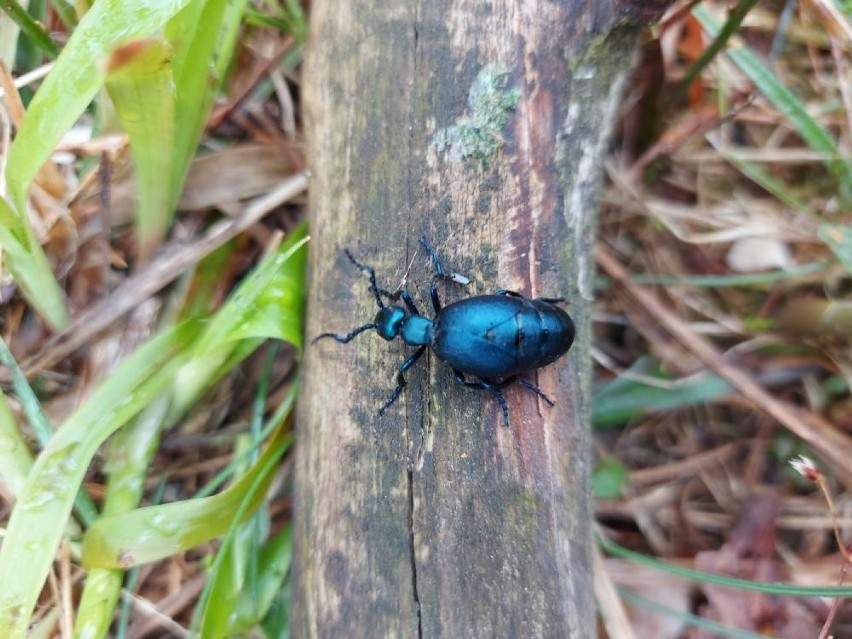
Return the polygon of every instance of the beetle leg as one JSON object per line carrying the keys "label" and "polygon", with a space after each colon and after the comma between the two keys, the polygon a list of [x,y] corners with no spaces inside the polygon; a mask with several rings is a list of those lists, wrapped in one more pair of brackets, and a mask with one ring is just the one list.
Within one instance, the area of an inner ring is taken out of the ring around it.
{"label": "beetle leg", "polygon": [[410,295],[407,291],[403,290],[400,294],[404,302],[413,315],[420,315],[419,310]]}
{"label": "beetle leg", "polygon": [[439,281],[452,282],[464,285],[470,284],[470,280],[466,277],[457,273],[446,274],[439,259],[423,234],[419,239],[421,243],[431,258],[437,274],[433,277],[430,288],[430,295],[434,313],[436,315],[441,311],[442,305],[437,292],[437,285]]}
{"label": "beetle leg", "polygon": [[498,384],[490,382],[478,377],[476,382],[470,382],[466,380],[462,372],[454,369],[453,371],[456,382],[466,387],[482,390],[487,390],[494,394],[500,404],[503,413],[504,421],[504,426],[509,427],[509,415],[508,406],[504,396],[499,389],[515,380],[506,380]]}
{"label": "beetle leg", "polygon": [[521,378],[517,378],[512,381],[517,381],[518,385],[532,392],[542,399],[548,406],[553,407],[554,403],[547,395],[543,393],[540,389],[529,382]]}
{"label": "beetle leg", "polygon": [[498,289],[493,295],[504,295],[518,298],[527,299],[523,295],[514,291],[509,290],[505,289]]}
{"label": "beetle leg", "polygon": [[431,258],[435,269],[437,273],[432,280],[430,288],[430,296],[434,312],[436,316],[440,311],[442,306],[437,293],[437,281],[447,279],[440,261],[433,249],[429,244],[425,235],[421,235],[419,239],[424,248]]}
{"label": "beetle leg", "polygon": [[406,360],[400,367],[397,376],[397,386],[391,394],[388,399],[381,407],[378,412],[380,416],[397,400],[402,390],[406,384],[404,373],[414,365],[425,352],[426,347],[425,345],[418,348],[416,352]]}
{"label": "beetle leg", "polygon": [[315,343],[321,339],[326,338],[331,338],[340,343],[346,344],[362,332],[376,328],[375,323],[368,323],[355,329],[346,335],[342,336],[338,334],[329,332],[321,334],[312,340],[312,343]]}
{"label": "beetle leg", "polygon": [[435,269],[440,277],[445,277],[443,269],[441,264],[436,254],[426,239],[425,235],[421,235],[419,239],[420,243],[424,246],[425,249],[432,259]]}

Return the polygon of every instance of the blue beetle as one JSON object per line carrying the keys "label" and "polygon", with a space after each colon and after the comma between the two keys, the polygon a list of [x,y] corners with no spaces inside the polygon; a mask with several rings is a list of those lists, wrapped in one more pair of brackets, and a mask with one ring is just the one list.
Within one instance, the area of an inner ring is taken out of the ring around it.
{"label": "blue beetle", "polygon": [[[509,425],[509,413],[507,403],[500,389],[514,382],[534,393],[550,406],[555,405],[541,390],[518,376],[554,362],[570,349],[575,335],[574,323],[568,314],[558,306],[563,298],[545,298],[529,299],[517,293],[502,289],[493,294],[469,297],[443,307],[437,292],[437,284],[441,281],[467,282],[461,276],[445,274],[441,263],[425,237],[421,236],[420,241],[433,261],[436,273],[429,288],[434,314],[432,319],[422,316],[410,295],[405,289],[394,293],[378,287],[374,269],[357,261],[347,248],[344,253],[354,265],[369,276],[369,290],[374,296],[379,309],[374,321],[359,327],[347,334],[323,333],[313,340],[330,338],[344,345],[363,332],[373,329],[384,339],[390,341],[398,337],[407,344],[419,347],[399,368],[396,387],[379,410],[380,416],[397,400],[406,383],[404,375],[422,356],[430,346],[435,355],[450,366],[458,383],[470,388],[487,390],[494,394],[502,409],[505,427]],[[383,297],[393,303],[386,306]],[[401,298],[405,306],[395,304]],[[469,381],[465,375],[473,377],[476,381]]]}

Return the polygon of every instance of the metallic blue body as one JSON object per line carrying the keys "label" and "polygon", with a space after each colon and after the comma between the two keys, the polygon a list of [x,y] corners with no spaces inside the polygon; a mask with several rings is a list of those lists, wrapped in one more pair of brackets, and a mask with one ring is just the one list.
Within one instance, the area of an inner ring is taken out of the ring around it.
{"label": "metallic blue body", "polygon": [[[398,370],[396,387],[379,411],[380,415],[396,401],[406,383],[404,373],[414,365],[428,348],[452,368],[456,381],[467,387],[490,391],[498,400],[503,412],[505,426],[509,424],[508,406],[500,389],[515,382],[535,394],[550,406],[554,404],[540,389],[518,376],[552,363],[570,350],[575,334],[574,323],[566,312],[557,305],[562,299],[543,298],[529,299],[513,292],[502,290],[494,294],[470,297],[443,307],[437,292],[437,282],[467,283],[467,278],[454,274],[445,274],[440,262],[425,238],[421,236],[420,241],[433,260],[436,272],[430,288],[430,296],[435,315],[433,319],[421,315],[410,294],[405,289],[393,293],[377,286],[373,268],[360,263],[346,250],[347,258],[370,277],[370,290],[379,308],[373,322],[362,325],[347,334],[323,333],[314,339],[330,338],[345,344],[361,333],[373,329],[384,339],[389,341],[399,337],[407,344],[418,347],[416,352],[405,360]],[[465,375],[472,376],[476,381],[466,380]],[[386,306],[384,299],[395,303]],[[397,304],[401,298],[404,306]]]}
{"label": "metallic blue body", "polygon": [[554,304],[546,301],[506,295],[477,296],[464,299],[444,307],[435,319],[434,338],[431,344],[432,352],[454,369],[473,376],[493,380],[500,380],[537,369],[552,363],[568,351],[573,342],[575,331],[573,322],[566,312]]}

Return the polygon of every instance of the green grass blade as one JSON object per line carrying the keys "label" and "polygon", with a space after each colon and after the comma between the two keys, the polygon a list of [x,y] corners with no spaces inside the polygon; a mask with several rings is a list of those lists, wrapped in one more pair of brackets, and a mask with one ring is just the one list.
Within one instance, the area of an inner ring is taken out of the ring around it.
{"label": "green grass blade", "polygon": [[[103,515],[113,515],[130,511],[138,506],[145,489],[145,481],[150,462],[156,452],[171,394],[167,388],[149,404],[143,410],[133,421],[114,435],[106,445],[104,472],[109,476],[103,508]],[[114,616],[124,577],[124,570],[94,569],[87,574],[75,621],[75,637],[106,637]]]}
{"label": "green grass blade", "polygon": [[20,493],[33,464],[33,460],[26,442],[23,438],[16,419],[9,405],[5,395],[0,390],[0,476],[13,495],[17,497]]}
{"label": "green grass blade", "polygon": [[640,375],[649,380],[659,380],[659,386],[632,379],[628,376],[621,376],[595,389],[592,402],[593,427],[598,430],[621,426],[630,420],[657,411],[664,412],[700,403],[708,402],[732,393],[731,385],[720,377],[708,374],[691,380],[679,382],[665,377],[654,362],[645,358],[638,361],[629,371],[635,375]]}
{"label": "green grass blade", "polygon": [[125,573],[121,570],[94,569],[88,572],[83,593],[77,608],[74,629],[74,637],[89,637],[93,639],[101,639],[108,636],[110,625],[112,624]]}
{"label": "green grass blade", "polygon": [[173,186],[169,180],[163,178],[173,173],[175,133],[175,103],[171,59],[173,54],[170,44],[161,38],[151,38],[123,48],[113,58],[106,85],[118,119],[129,137],[136,169],[138,188],[137,228],[138,232],[138,252],[144,262],[161,243],[171,224],[174,208],[172,197]]}
{"label": "green grass blade", "polygon": [[[262,338],[280,339],[301,348],[307,229],[304,224],[295,229],[278,250],[270,256],[244,281],[211,321],[195,348],[193,360],[181,371],[175,390],[172,414],[182,414],[210,384],[221,376],[221,371],[247,355]],[[240,344],[247,344],[249,348],[240,349]],[[249,340],[257,340],[254,345],[249,344]]]}
{"label": "green grass blade", "polygon": [[611,555],[627,559],[640,565],[658,569],[669,574],[705,583],[753,592],[758,592],[771,595],[809,597],[847,597],[852,596],[852,586],[820,586],[816,587],[774,582],[770,583],[762,582],[705,572],[654,558],[635,551],[630,550],[603,536],[598,536],[597,540],[602,549]]}
{"label": "green grass blade", "polygon": [[740,0],[737,5],[730,10],[728,18],[723,26],[714,36],[713,42],[689,68],[681,84],[682,90],[686,90],[703,70],[724,47],[727,42],[736,34],[748,13],[756,4],[757,0]]}
{"label": "green grass blade", "polygon": [[[302,295],[305,255],[305,227],[299,227],[276,253],[260,265],[241,285],[231,298],[208,324],[199,346],[191,346],[192,356],[176,377],[182,380],[192,380],[194,389],[200,392],[229,370],[262,342],[260,336],[292,339],[291,334],[301,335]],[[140,415],[133,424],[119,432],[111,441],[107,453],[110,460],[119,460],[117,467],[104,469],[109,473],[108,489],[104,507],[104,516],[118,515],[132,510],[138,505],[147,466],[162,427],[173,423],[196,398],[197,394],[186,395],[185,381],[173,385],[167,397],[161,396]],[[93,568],[88,576],[77,619],[77,633],[86,636],[103,636],[113,616],[121,585],[122,571],[115,569]],[[262,328],[252,328],[234,299],[240,299],[262,317],[276,314],[282,323],[273,336]],[[172,390],[179,390],[185,402],[177,407],[172,406]],[[276,423],[283,419],[286,411],[276,417]],[[198,314],[198,308],[186,309],[192,314]],[[285,295],[275,293],[282,290],[289,292]],[[287,404],[292,405],[293,395]]]}
{"label": "green grass blade", "polygon": [[[7,2],[3,3],[2,10],[6,12],[7,17],[11,19],[19,28],[22,34],[31,40],[35,45],[46,53],[51,58],[57,58],[59,51],[56,46],[43,26],[34,20],[27,11],[24,5],[17,2]],[[13,63],[6,66],[10,69],[14,67],[14,56],[11,56],[12,60],[7,61]]]}
{"label": "green grass blade", "polygon": [[[728,49],[727,54],[742,72],[753,81],[757,88],[792,125],[807,144],[814,150],[823,154],[825,166],[838,183],[845,198],[852,198],[852,160],[848,159],[842,160],[836,144],[830,133],[808,114],[801,100],[780,81],[748,48]],[[699,5],[693,9],[693,14],[707,32],[713,37],[718,37],[720,27],[706,7]]]}
{"label": "green grass blade", "polygon": [[705,136],[706,140],[729,162],[738,168],[740,172],[795,211],[798,211],[815,217],[815,213],[811,208],[810,204],[800,198],[787,184],[771,175],[771,173],[758,164],[741,158],[736,147],[722,142],[721,136],[712,133]]}
{"label": "green grass blade", "polygon": [[[260,549],[268,533],[268,508],[259,509],[247,523],[237,528],[232,526],[227,539],[220,550],[205,591],[192,619],[199,619],[203,637],[227,637],[248,635],[265,615],[273,598],[265,593],[263,575],[274,566],[269,564],[277,558],[272,552],[264,552]],[[242,447],[238,459],[255,459],[257,454],[251,452],[262,438],[262,422],[268,396],[268,381],[273,369],[277,349],[272,349],[268,355],[264,373],[253,403],[251,425],[249,433],[240,438],[251,445]],[[232,466],[242,468],[244,464],[237,460]],[[292,388],[288,403],[296,398]],[[290,554],[284,559],[289,568]]]}
{"label": "green grass blade", "polygon": [[6,174],[12,202],[19,213],[25,210],[26,193],[33,179],[65,132],[71,127],[104,84],[107,60],[115,48],[132,40],[151,35],[188,4],[191,0],[173,0],[169,2],[151,2],[147,0],[99,0],[83,18],[30,104],[17,136],[10,150]]}
{"label": "green grass blade", "polygon": [[818,229],[818,235],[833,252],[849,273],[852,273],[852,228],[845,226],[827,224],[823,224]]}
{"label": "green grass blade", "polygon": [[226,554],[218,564],[220,568],[212,576],[213,582],[203,618],[201,635],[206,638],[224,638],[238,636],[248,636],[264,619],[289,572],[292,556],[291,530],[288,526],[261,548],[257,555],[258,572],[249,583],[244,573],[234,569],[235,560],[233,546],[219,551]]}
{"label": "green grass blade", "polygon": [[172,42],[175,53],[173,62],[176,103],[175,122],[175,138],[171,176],[172,202],[176,203],[188,168],[204,129],[215,98],[230,63],[241,21],[248,0],[209,0],[202,2],[196,0],[187,9],[175,15],[164,28],[165,38]]}
{"label": "green grass blade", "polygon": [[17,216],[6,199],[0,197],[0,242],[4,255],[4,263],[12,274],[23,295],[54,330],[60,330],[68,325],[68,317],[63,295],[44,252],[25,217]]}
{"label": "green grass blade", "polygon": [[[247,516],[257,508],[265,497],[265,490],[273,478],[275,465],[292,442],[292,437],[279,427],[258,461],[249,472],[228,489],[211,497],[166,504],[144,508],[120,515],[102,517],[86,534],[83,544],[83,562],[86,567],[124,568],[154,561],[196,546],[225,533],[239,512]],[[254,488],[256,480],[261,482]]]}
{"label": "green grass blade", "polygon": [[[53,430],[34,391],[31,387],[26,377],[3,340],[0,338],[0,362],[9,370],[14,390],[23,408],[26,418],[37,437],[42,448],[46,447],[53,434]],[[97,516],[97,510],[88,494],[81,490],[75,500],[77,512],[82,522],[87,525],[94,521]]]}
{"label": "green grass blade", "polygon": [[170,383],[183,360],[181,353],[200,330],[200,322],[191,322],[162,333],[125,360],[77,412],[71,415],[36,460],[11,517],[4,542],[0,550],[0,635],[6,639],[24,638],[30,615],[46,578],[64,530],[76,494],[79,489],[87,469],[99,446],[113,433],[153,400],[162,389]]}

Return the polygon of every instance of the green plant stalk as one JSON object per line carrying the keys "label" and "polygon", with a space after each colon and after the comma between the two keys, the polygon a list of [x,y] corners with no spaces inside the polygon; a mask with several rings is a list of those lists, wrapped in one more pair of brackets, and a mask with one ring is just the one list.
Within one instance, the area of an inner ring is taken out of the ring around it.
{"label": "green plant stalk", "polygon": [[260,571],[257,577],[256,596],[252,602],[247,601],[248,594],[243,592],[236,613],[236,617],[232,623],[235,631],[248,631],[262,621],[268,614],[290,572],[292,560],[292,531],[289,524],[261,548],[258,560]]}
{"label": "green plant stalk", "polygon": [[598,536],[598,543],[604,550],[612,555],[624,558],[645,566],[649,566],[670,574],[701,582],[748,591],[774,595],[808,597],[847,597],[852,596],[852,586],[822,587],[799,586],[791,584],[764,583],[738,578],[703,572],[698,570],[687,568],[651,557],[625,548],[603,536]]}
{"label": "green plant stalk", "polygon": [[[255,510],[262,499],[275,473],[278,461],[290,445],[293,437],[289,436],[282,442],[272,441],[250,472],[235,485],[246,484],[244,497],[233,515],[228,532],[216,557],[211,572],[213,576],[208,582],[208,586],[200,597],[200,605],[205,611],[200,634],[205,637],[225,637],[229,626],[227,619],[222,619],[216,605],[207,605],[215,601],[213,597],[230,599],[237,592],[221,592],[233,583],[233,575],[227,575],[220,579],[217,574],[233,563],[232,553],[238,530],[249,514]],[[212,631],[212,627],[216,628],[217,632]]]}

